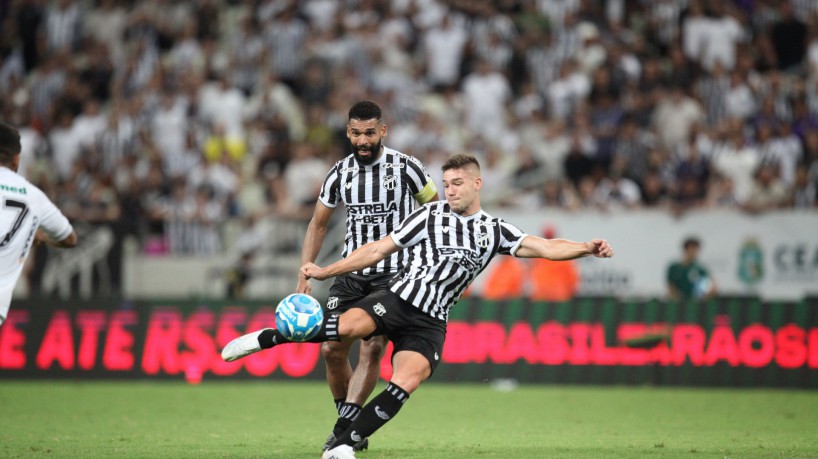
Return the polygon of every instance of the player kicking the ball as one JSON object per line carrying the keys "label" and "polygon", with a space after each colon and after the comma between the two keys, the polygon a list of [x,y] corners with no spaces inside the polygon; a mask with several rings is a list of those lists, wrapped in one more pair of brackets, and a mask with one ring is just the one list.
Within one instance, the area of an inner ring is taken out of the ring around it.
{"label": "player kicking the ball", "polygon": [[[443,180],[446,200],[427,204],[416,210],[390,235],[360,247],[344,259],[324,268],[308,262],[300,269],[305,278],[326,279],[372,266],[401,249],[409,248],[409,259],[392,281],[388,290],[379,290],[360,300],[342,315],[326,317],[320,332],[310,342],[345,341],[383,335],[394,343],[393,375],[386,389],[364,406],[359,416],[325,453],[323,458],[354,458],[353,445],[362,438],[368,437],[393,418],[420,384],[431,376],[442,355],[449,310],[472,281],[497,253],[519,257],[569,260],[591,255],[601,258],[613,257],[613,251],[605,240],[596,239],[586,242],[575,242],[563,239],[545,239],[525,234],[514,226],[481,210],[479,195],[482,185],[479,163],[473,156],[462,154],[451,157],[443,166]],[[232,340],[221,353],[224,360],[231,361],[259,351],[290,342],[274,329],[263,329]]]}

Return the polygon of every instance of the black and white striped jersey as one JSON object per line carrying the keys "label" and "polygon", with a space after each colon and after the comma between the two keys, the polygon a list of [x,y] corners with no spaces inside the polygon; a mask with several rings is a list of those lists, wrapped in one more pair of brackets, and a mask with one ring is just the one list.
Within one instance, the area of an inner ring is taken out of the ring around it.
{"label": "black and white striped jersey", "polygon": [[[334,208],[340,202],[344,203],[347,215],[346,222],[346,233],[343,254],[343,258],[359,247],[387,236],[416,208],[416,201],[420,203],[428,202],[436,193],[435,185],[421,162],[415,158],[385,147],[383,153],[372,165],[360,166],[352,154],[336,163],[326,176],[318,199],[326,206]],[[401,251],[381,261],[376,266],[363,269],[358,274],[395,273],[406,259],[405,251]]]}
{"label": "black and white striped jersey", "polygon": [[423,205],[410,215],[391,236],[399,247],[408,248],[409,259],[392,282],[391,290],[407,301],[431,316],[447,322],[449,308],[454,305],[468,286],[496,254],[514,255],[527,234],[511,224],[481,211],[466,217],[452,212],[448,203],[443,200]]}

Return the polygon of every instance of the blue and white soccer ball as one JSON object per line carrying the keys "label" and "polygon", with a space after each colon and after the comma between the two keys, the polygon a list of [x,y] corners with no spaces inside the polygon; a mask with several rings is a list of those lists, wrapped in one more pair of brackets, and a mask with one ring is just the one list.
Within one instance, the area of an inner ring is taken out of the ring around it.
{"label": "blue and white soccer ball", "polygon": [[320,329],[322,324],[324,315],[320,303],[314,298],[306,294],[294,293],[281,300],[276,309],[276,327],[282,335],[288,339],[295,342],[304,342],[316,336]]}

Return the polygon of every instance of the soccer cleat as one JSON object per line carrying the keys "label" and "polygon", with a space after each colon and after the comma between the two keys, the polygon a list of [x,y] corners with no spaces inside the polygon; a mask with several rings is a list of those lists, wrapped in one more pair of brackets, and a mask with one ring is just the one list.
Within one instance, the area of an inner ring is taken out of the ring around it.
{"label": "soccer cleat", "polygon": [[[353,446],[353,450],[357,452],[362,451],[368,449],[368,437],[356,442]],[[324,445],[322,447],[322,451],[326,451],[330,449],[337,439],[335,432],[332,432],[327,438]]]}
{"label": "soccer cleat", "polygon": [[354,449],[350,445],[343,444],[344,445],[339,445],[323,453],[322,459],[355,459]]}
{"label": "soccer cleat", "polygon": [[262,329],[255,332],[249,333],[234,339],[227,344],[222,351],[221,355],[224,361],[231,362],[239,359],[262,350],[257,337],[266,329]]}
{"label": "soccer cleat", "polygon": [[322,451],[326,451],[330,449],[337,439],[335,432],[331,432],[333,433],[330,433],[322,447]]}
{"label": "soccer cleat", "polygon": [[368,449],[368,437],[367,437],[358,442],[353,445],[353,450],[357,452],[362,451]]}

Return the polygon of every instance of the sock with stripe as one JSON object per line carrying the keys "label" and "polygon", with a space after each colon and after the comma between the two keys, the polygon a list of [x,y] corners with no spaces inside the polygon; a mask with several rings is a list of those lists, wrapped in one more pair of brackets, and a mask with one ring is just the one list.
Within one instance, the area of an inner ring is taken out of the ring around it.
{"label": "sock with stripe", "polygon": [[352,423],[356,420],[361,412],[362,408],[360,405],[352,403],[344,403],[342,407],[339,411],[339,416],[333,429],[333,432],[339,435],[347,430]]}
{"label": "sock with stripe", "polygon": [[[340,341],[340,337],[338,333],[338,315],[332,315],[325,318],[321,328],[316,336],[306,342],[317,343],[331,341]],[[259,334],[258,339],[259,344],[262,349],[268,349],[280,344],[293,342],[283,336],[277,329],[266,329]]]}
{"label": "sock with stripe", "polygon": [[334,401],[336,410],[339,415],[341,414],[341,410],[343,406],[345,403],[345,398],[335,398]]}
{"label": "sock with stripe", "polygon": [[395,416],[409,397],[409,394],[403,389],[393,383],[389,383],[385,390],[372,399],[360,412],[357,418],[351,424],[347,430],[341,435],[333,446],[344,444],[351,446],[365,438],[371,435]]}

